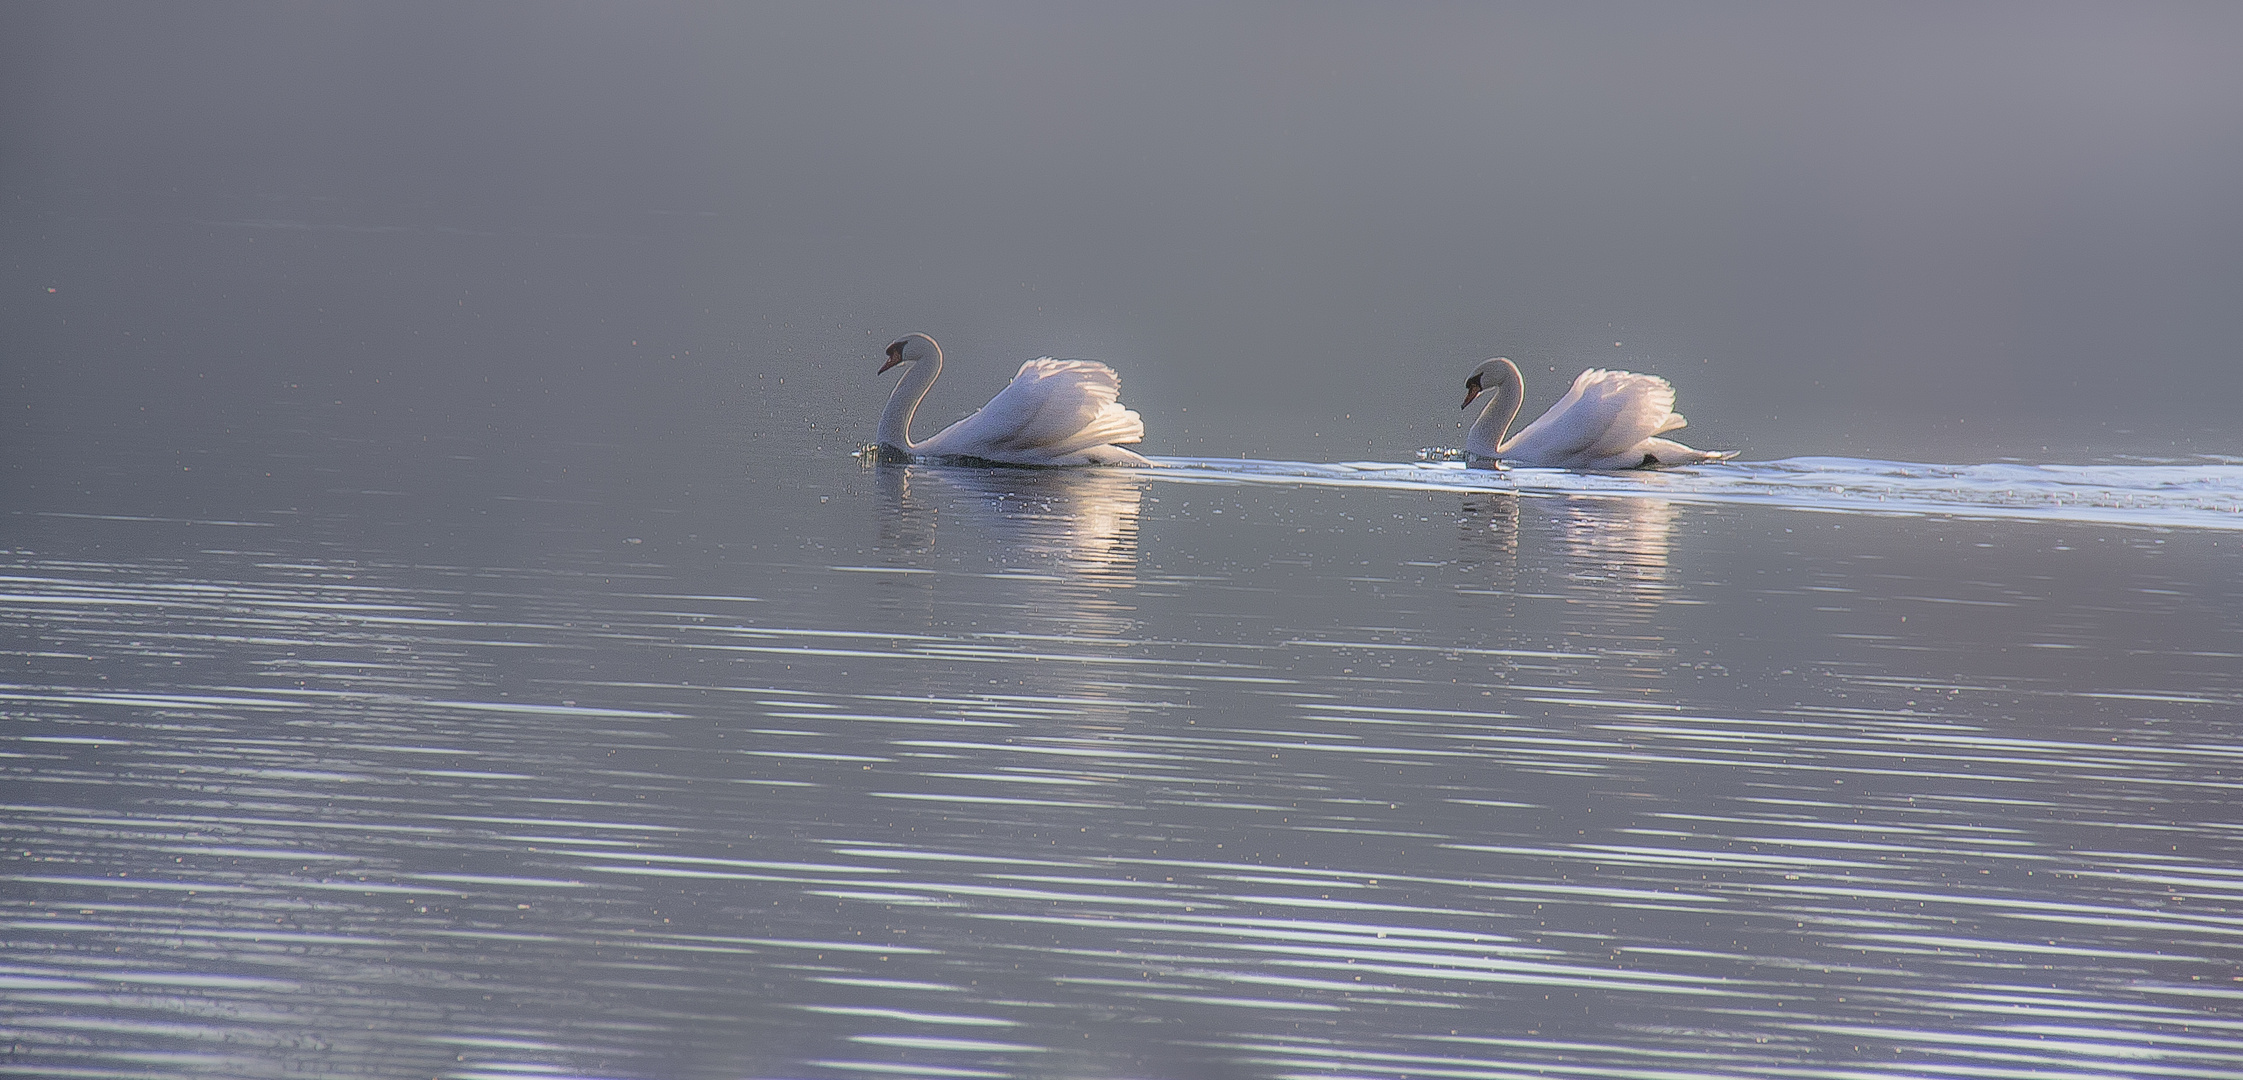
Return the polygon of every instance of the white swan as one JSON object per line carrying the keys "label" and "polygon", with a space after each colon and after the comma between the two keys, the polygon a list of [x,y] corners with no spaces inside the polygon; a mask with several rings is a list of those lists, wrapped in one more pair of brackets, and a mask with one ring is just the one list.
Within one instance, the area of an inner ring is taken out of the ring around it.
{"label": "white swan", "polygon": [[1736,451],[1702,451],[1656,436],[1685,427],[1685,417],[1672,411],[1676,392],[1666,380],[1657,376],[1599,369],[1587,369],[1576,378],[1567,394],[1544,414],[1508,440],[1503,437],[1523,402],[1523,379],[1515,364],[1500,357],[1483,362],[1466,380],[1465,408],[1485,393],[1488,399],[1467,434],[1465,449],[1473,465],[1500,459],[1517,464],[1589,470],[1637,469],[1720,461],[1735,457]]}
{"label": "white swan", "polygon": [[915,410],[941,371],[944,354],[933,338],[916,332],[888,346],[881,372],[900,365],[912,365],[891,394],[878,428],[878,446],[882,457],[902,460],[965,459],[1013,465],[1150,465],[1144,457],[1114,444],[1140,442],[1145,432],[1140,415],[1119,403],[1119,377],[1106,365],[1097,361],[1041,358],[1024,363],[1012,381],[983,407],[922,442],[913,443],[908,433]]}

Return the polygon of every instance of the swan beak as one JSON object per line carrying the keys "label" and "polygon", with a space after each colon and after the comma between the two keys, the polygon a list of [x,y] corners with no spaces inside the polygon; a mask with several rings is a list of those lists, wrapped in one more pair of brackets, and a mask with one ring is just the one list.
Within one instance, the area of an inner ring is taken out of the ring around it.
{"label": "swan beak", "polygon": [[902,353],[904,342],[899,341],[890,345],[886,350],[887,360],[876,373],[883,373],[903,362]]}
{"label": "swan beak", "polygon": [[1476,376],[1467,382],[1467,394],[1460,408],[1469,407],[1472,403],[1482,392],[1482,386]]}

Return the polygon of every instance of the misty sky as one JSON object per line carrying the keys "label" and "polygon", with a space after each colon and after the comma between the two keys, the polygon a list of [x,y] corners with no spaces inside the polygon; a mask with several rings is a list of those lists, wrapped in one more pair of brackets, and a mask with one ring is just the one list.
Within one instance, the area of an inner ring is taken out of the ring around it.
{"label": "misty sky", "polygon": [[[268,199],[282,217],[317,205],[350,222],[570,234],[678,214],[697,224],[666,258],[679,283],[738,309],[804,317],[829,297],[854,338],[801,340],[788,365],[859,364],[865,335],[925,330],[1000,367],[1043,352],[1116,358],[1155,432],[1185,402],[1209,412],[1365,415],[1439,434],[1471,362],[1505,352],[1528,370],[1530,409],[1589,363],[1646,368],[1673,376],[1696,431],[1737,446],[1755,426],[1800,423],[1778,448],[1812,453],[1800,433],[1851,424],[1848,451],[1902,453],[1858,432],[1978,419],[2054,433],[2106,420],[2187,428],[2198,451],[2243,449],[2243,354],[2243,5],[2110,4],[806,5],[7,5],[0,22],[0,185],[19,236],[29,213],[205,216]],[[859,394],[836,413],[868,424],[886,388],[849,369]],[[993,387],[986,374],[931,401],[962,409]],[[9,282],[36,286],[47,268],[19,263]],[[741,363],[777,362],[751,342]],[[1203,428],[1195,451],[1226,450]]]}

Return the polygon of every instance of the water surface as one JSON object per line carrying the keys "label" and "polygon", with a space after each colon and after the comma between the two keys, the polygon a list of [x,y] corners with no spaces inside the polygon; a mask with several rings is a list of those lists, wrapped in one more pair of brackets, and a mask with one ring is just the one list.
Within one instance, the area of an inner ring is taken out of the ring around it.
{"label": "water surface", "polygon": [[[2236,714],[2243,647],[2231,530],[1779,506],[1639,496],[1222,478],[1214,466],[1084,471],[870,467],[833,455],[807,464],[793,499],[749,480],[643,538],[536,503],[510,509],[505,553],[357,538],[333,519],[195,522],[17,514],[9,518],[5,1021],[16,1075],[783,1076],[2233,1075],[2240,1032]],[[744,530],[758,502],[787,521]]]}

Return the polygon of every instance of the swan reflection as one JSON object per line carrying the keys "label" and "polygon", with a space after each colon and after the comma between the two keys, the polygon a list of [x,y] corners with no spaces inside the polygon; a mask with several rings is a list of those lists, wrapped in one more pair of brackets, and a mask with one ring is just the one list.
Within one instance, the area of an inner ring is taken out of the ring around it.
{"label": "swan reflection", "polygon": [[1476,493],[1463,499],[1458,525],[1468,558],[1461,575],[1476,588],[1506,591],[1519,585],[1523,562],[1538,576],[1546,574],[1562,582],[1572,601],[1596,610],[1629,611],[1644,617],[1666,597],[1675,505],[1656,499],[1524,499],[1508,493]]}
{"label": "swan reflection", "polygon": [[1131,474],[1108,470],[974,469],[913,464],[879,466],[881,548],[894,559],[925,568],[976,569],[984,578],[1027,586],[1030,594],[1006,605],[1047,631],[1115,636],[1134,630],[1133,609],[1117,601],[1111,593],[1136,586],[1143,481]]}
{"label": "swan reflection", "polygon": [[1559,533],[1565,558],[1562,591],[1567,595],[1569,634],[1573,647],[1603,655],[1607,690],[1632,683],[1661,701],[1674,649],[1661,608],[1674,586],[1669,580],[1671,536],[1677,511],[1674,503],[1648,498],[1589,499],[1573,498],[1559,501],[1552,522]]}
{"label": "swan reflection", "polygon": [[[1676,584],[1669,580],[1676,505],[1659,499],[1522,498],[1505,494],[1476,494],[1465,498],[1458,522],[1461,538],[1459,593],[1470,595],[1486,626],[1497,635],[1490,643],[1506,648],[1548,648],[1602,658],[1596,667],[1632,682],[1664,679],[1664,657],[1672,652],[1662,608]],[[1547,617],[1536,612],[1553,612],[1559,633],[1556,639],[1531,635],[1505,636],[1505,627],[1550,625]]]}
{"label": "swan reflection", "polygon": [[1658,605],[1669,586],[1667,582],[1675,506],[1666,500],[1642,498],[1598,499],[1575,498],[1563,500],[1556,524],[1563,534],[1565,550],[1572,564],[1567,577],[1577,582],[1607,582],[1611,587],[1596,590],[1605,601],[1623,606]]}
{"label": "swan reflection", "polygon": [[1518,552],[1518,535],[1520,519],[1519,496],[1506,492],[1483,492],[1466,495],[1461,505],[1460,532],[1466,542],[1502,565],[1515,565]]}
{"label": "swan reflection", "polygon": [[1497,605],[1494,616],[1507,620],[1515,617],[1519,581],[1520,497],[1511,493],[1484,492],[1465,495],[1457,523],[1462,546],[1455,587],[1463,592],[1492,598]]}

